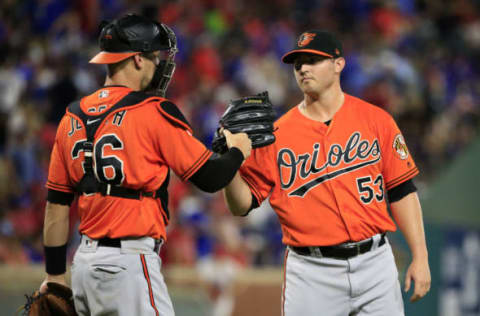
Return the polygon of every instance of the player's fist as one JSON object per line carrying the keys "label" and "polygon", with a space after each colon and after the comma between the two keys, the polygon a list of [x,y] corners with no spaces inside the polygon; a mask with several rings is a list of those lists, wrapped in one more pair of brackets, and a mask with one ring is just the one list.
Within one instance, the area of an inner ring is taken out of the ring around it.
{"label": "player's fist", "polygon": [[223,133],[226,139],[227,148],[236,147],[242,151],[245,160],[246,159],[250,156],[252,145],[251,141],[246,133],[239,133],[233,134],[229,131],[225,129],[224,128]]}

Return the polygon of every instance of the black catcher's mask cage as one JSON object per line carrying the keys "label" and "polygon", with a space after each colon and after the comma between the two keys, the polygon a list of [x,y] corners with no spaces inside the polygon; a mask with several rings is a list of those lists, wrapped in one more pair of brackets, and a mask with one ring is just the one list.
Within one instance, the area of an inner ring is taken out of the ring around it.
{"label": "black catcher's mask cage", "polygon": [[146,91],[165,98],[166,91],[171,80],[176,67],[174,60],[175,55],[178,51],[177,46],[176,37],[173,31],[165,24],[161,24],[165,31],[168,35],[169,43],[169,48],[167,51],[167,57],[161,61],[157,66],[153,77],[148,87],[145,89]]}

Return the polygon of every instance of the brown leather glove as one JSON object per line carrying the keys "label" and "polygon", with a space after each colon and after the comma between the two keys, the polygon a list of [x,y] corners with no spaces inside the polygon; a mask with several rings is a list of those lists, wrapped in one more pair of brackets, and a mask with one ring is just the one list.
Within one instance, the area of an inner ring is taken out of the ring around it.
{"label": "brown leather glove", "polygon": [[19,310],[23,309],[23,315],[34,316],[76,316],[77,314],[74,307],[73,294],[71,289],[58,283],[49,282],[47,285],[47,292],[42,294],[36,291],[31,295],[25,295],[27,299],[27,303]]}

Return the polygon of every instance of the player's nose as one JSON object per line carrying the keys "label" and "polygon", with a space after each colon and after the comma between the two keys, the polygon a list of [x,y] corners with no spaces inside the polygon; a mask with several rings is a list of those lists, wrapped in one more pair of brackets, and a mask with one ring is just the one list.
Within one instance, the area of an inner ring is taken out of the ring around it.
{"label": "player's nose", "polygon": [[299,66],[299,70],[297,70],[301,73],[299,74],[305,74],[309,72],[311,65],[307,64],[308,63],[304,63],[300,65]]}

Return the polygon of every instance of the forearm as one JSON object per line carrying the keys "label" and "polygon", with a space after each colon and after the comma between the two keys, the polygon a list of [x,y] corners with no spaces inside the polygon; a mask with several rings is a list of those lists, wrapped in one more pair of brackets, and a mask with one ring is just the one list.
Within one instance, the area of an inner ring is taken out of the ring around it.
{"label": "forearm", "polygon": [[406,240],[412,254],[413,259],[428,259],[428,253],[426,244],[423,219],[421,206],[416,192],[409,194],[400,200],[391,204],[392,214],[398,226],[402,232]]}
{"label": "forearm", "polygon": [[45,216],[43,235],[44,245],[50,247],[61,246],[66,244],[68,240],[69,226],[69,207],[70,206],[47,202]]}
{"label": "forearm", "polygon": [[250,189],[246,183],[241,177],[239,173],[237,172],[230,184],[223,189],[223,193],[227,206],[232,214],[235,216],[241,216],[246,214],[249,210],[252,203],[252,195]]}
{"label": "forearm", "polygon": [[66,245],[68,240],[69,224],[69,206],[55,203],[47,202],[45,213],[45,217],[43,235],[43,239],[45,255],[45,264],[47,275],[46,281],[51,281],[61,283],[65,283],[64,277],[66,270]]}
{"label": "forearm", "polygon": [[244,157],[240,149],[234,147],[229,149],[229,151],[222,156],[214,155],[208,160],[205,163],[190,179],[190,181],[203,191],[211,193],[215,192],[225,187],[232,179],[240,167],[244,159]]}

